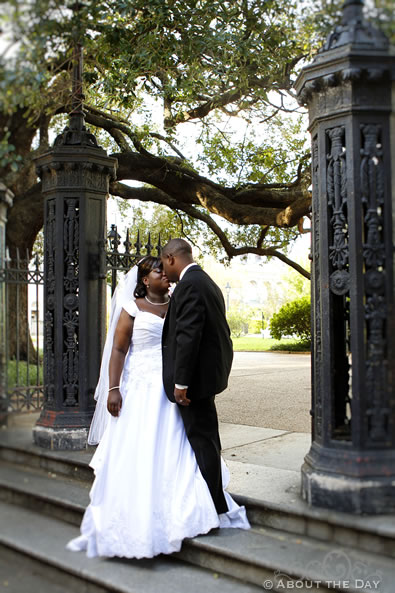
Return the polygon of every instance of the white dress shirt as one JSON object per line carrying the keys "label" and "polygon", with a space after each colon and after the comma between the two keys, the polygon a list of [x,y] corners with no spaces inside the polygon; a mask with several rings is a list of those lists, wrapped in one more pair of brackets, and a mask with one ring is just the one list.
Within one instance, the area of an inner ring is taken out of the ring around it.
{"label": "white dress shirt", "polygon": [[191,263],[184,267],[182,271],[180,272],[179,281],[182,279],[188,269],[193,266],[198,265],[194,262]]}

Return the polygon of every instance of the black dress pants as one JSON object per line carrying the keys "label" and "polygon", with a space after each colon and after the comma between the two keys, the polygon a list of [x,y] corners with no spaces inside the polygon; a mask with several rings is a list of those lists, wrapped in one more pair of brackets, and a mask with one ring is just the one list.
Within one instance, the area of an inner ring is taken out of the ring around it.
{"label": "black dress pants", "polygon": [[224,495],[223,490],[221,470],[221,446],[218,428],[218,418],[214,400],[215,396],[214,396],[191,402],[189,406],[178,406],[182,417],[188,439],[195,454],[198,465],[203,476],[206,481],[218,514],[228,512],[228,507]]}

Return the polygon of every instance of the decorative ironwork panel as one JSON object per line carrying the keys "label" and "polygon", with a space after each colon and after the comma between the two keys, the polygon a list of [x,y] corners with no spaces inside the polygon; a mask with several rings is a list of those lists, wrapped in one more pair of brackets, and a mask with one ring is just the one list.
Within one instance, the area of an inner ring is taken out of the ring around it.
{"label": "decorative ironwork panel", "polygon": [[65,201],[66,212],[64,222],[64,274],[63,327],[64,344],[63,353],[63,376],[64,402],[65,406],[73,406],[77,404],[78,390],[79,350],[78,352],[79,332],[78,293],[79,247],[79,199],[69,199]]}
{"label": "decorative ironwork panel", "polygon": [[343,126],[339,126],[326,131],[328,147],[326,184],[329,220],[329,286],[331,293],[330,301],[331,329],[333,336],[332,367],[333,379],[334,416],[332,420],[332,438],[351,439],[351,418],[350,351],[350,298],[349,245],[347,199],[347,173],[345,135],[345,130]]}
{"label": "decorative ironwork panel", "polygon": [[329,248],[329,259],[331,263],[330,287],[331,291],[337,295],[343,295],[349,292],[349,277],[348,266],[349,260],[348,249],[347,218],[346,165],[346,156],[344,140],[344,128],[341,126],[327,131],[330,149],[328,154],[327,179],[327,188],[328,204],[331,217],[330,221],[331,225],[331,235],[332,243]]}
{"label": "decorative ironwork panel", "polygon": [[385,289],[385,265],[386,261],[383,218],[391,213],[385,213],[382,140],[381,139],[382,131],[381,126],[373,124],[363,124],[361,128],[361,156],[360,175],[364,222],[364,237],[363,250],[365,289],[366,359],[366,391],[369,398],[366,415],[368,424],[368,437],[371,441],[385,443],[388,436],[388,425],[390,410],[386,391],[388,368],[387,335],[387,307]]}
{"label": "decorative ironwork panel", "polygon": [[46,380],[44,390],[45,400],[49,405],[53,404],[55,391],[55,342],[54,337],[55,327],[54,323],[55,299],[55,256],[56,234],[55,218],[56,210],[55,199],[51,199],[46,202],[46,219],[45,223],[46,227],[45,236],[45,263],[47,282],[45,288],[45,297],[44,342],[44,364]]}

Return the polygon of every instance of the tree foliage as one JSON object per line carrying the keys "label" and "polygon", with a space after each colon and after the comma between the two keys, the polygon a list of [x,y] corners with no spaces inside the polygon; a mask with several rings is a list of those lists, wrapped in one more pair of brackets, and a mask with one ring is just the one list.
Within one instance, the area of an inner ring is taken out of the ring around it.
{"label": "tree foliage", "polygon": [[231,332],[231,336],[236,338],[240,337],[243,333],[245,326],[245,320],[243,315],[241,311],[237,309],[233,309],[227,312],[227,321]]}
{"label": "tree foliage", "polygon": [[261,316],[262,312],[254,307],[242,304],[237,304],[239,305],[232,304],[226,314],[227,320],[233,337],[239,337],[243,334],[247,333],[258,334],[266,325]]}
{"label": "tree foliage", "polygon": [[[15,194],[15,204],[9,215],[8,240],[10,247],[30,248],[42,224],[42,197],[32,158],[48,149],[49,141],[70,109],[70,78],[73,44],[83,40],[85,65],[84,76],[86,122],[106,149],[119,159],[117,178],[111,185],[111,193],[121,198],[165,205],[174,212],[170,219],[181,221],[184,228],[204,229],[203,240],[210,249],[229,258],[249,253],[280,258],[308,277],[308,272],[287,258],[287,250],[301,230],[303,218],[309,215],[310,197],[309,157],[305,142],[305,124],[293,98],[292,84],[298,69],[315,52],[338,18],[342,0],[189,0],[86,0],[78,3],[55,0],[5,1],[3,30],[10,35],[11,50],[0,58],[0,175]],[[23,233],[21,221],[30,231]]]}
{"label": "tree foliage", "polygon": [[311,311],[310,298],[306,296],[286,304],[276,313],[272,317],[270,321],[270,331],[273,338],[278,339],[288,336],[297,336],[303,340],[307,340],[311,339]]}

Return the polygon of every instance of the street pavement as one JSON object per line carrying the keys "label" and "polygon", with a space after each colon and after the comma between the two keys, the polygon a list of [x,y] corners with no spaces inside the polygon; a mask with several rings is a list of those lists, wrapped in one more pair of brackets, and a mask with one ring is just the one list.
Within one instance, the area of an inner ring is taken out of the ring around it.
{"label": "street pavement", "polygon": [[280,430],[310,433],[311,429],[311,419],[310,415],[311,399],[310,354],[296,354],[261,352],[236,352],[230,377],[228,389],[216,397],[216,403],[220,421],[228,423],[246,425]]}

